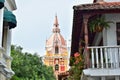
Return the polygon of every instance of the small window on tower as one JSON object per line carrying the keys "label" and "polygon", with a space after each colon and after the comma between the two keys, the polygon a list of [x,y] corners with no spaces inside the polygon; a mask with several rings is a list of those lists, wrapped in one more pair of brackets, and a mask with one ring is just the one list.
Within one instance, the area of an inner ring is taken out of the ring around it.
{"label": "small window on tower", "polygon": [[57,63],[55,66],[55,71],[58,71],[59,69],[59,65]]}
{"label": "small window on tower", "polygon": [[55,49],[55,54],[58,54],[59,52],[58,46],[56,46]]}

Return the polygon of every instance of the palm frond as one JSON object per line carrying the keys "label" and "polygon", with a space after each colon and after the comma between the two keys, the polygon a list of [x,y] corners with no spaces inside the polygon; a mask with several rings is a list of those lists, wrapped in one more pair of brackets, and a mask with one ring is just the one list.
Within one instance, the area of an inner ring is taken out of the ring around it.
{"label": "palm frond", "polygon": [[99,27],[107,29],[111,27],[110,26],[109,24],[114,22],[110,21],[106,21],[105,18],[106,17],[97,17],[97,18],[89,22],[91,23],[87,24],[89,25],[90,29],[91,32],[95,32],[95,29],[98,29],[95,27],[98,27],[101,28]]}

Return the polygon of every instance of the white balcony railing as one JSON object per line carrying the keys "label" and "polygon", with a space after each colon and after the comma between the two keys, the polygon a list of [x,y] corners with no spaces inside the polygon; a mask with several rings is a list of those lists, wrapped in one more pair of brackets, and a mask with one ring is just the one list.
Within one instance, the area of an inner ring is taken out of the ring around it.
{"label": "white balcony railing", "polygon": [[88,53],[90,54],[89,61],[91,69],[92,68],[120,68],[120,46],[96,46],[92,47],[88,47],[89,51]]}

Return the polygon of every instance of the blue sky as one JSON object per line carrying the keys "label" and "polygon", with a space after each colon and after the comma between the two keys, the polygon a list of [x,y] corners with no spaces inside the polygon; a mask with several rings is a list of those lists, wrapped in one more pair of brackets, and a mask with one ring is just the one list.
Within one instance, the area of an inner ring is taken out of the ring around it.
{"label": "blue sky", "polygon": [[75,5],[87,3],[91,3],[93,1],[91,0],[16,0],[17,10],[13,12],[16,16],[17,20],[17,27],[11,32],[13,32],[12,37],[12,44],[21,46],[22,48],[23,46],[23,52],[37,53],[42,56],[45,54],[45,45],[46,39],[48,39],[52,33],[52,31],[55,15],[57,13],[59,25],[61,32],[61,33],[66,40],[69,41],[67,40],[71,39],[72,24],[73,18],[73,5]]}

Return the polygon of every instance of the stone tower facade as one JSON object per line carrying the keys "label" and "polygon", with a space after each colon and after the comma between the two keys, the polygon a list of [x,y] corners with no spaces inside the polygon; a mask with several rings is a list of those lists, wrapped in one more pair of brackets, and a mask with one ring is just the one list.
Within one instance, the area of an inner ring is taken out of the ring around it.
{"label": "stone tower facade", "polygon": [[67,45],[65,40],[61,34],[60,35],[60,31],[58,21],[57,16],[55,16],[55,21],[53,27],[52,34],[49,38],[49,39],[46,40],[46,53],[44,59],[44,64],[48,66],[52,66],[54,70],[54,72],[56,76],[56,78],[58,74],[64,72],[68,70],[68,56]]}

